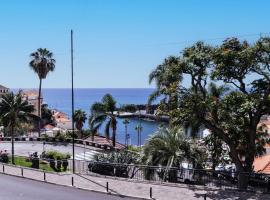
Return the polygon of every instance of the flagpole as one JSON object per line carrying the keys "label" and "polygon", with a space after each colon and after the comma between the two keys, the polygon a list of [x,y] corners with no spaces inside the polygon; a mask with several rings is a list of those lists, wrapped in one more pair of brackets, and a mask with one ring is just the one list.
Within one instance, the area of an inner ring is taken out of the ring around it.
{"label": "flagpole", "polygon": [[73,165],[73,175],[75,172],[75,143],[74,136],[75,138],[74,125],[74,90],[73,73],[73,30],[71,30],[71,82],[72,86],[71,84],[72,90],[72,147],[73,161],[72,159]]}

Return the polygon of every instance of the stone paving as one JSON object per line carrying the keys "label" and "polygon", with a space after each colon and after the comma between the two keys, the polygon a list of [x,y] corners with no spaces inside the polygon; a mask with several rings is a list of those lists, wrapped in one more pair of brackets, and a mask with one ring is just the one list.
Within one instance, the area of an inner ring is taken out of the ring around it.
{"label": "stone paving", "polygon": [[[70,144],[61,144],[47,143],[47,141],[43,147],[43,142],[33,141],[35,142],[31,141],[20,142],[16,141],[14,145],[14,150],[15,148],[16,155],[24,156],[28,156],[37,151],[39,156],[43,151],[43,150],[47,151],[52,150],[56,150],[61,152],[66,153],[72,154],[72,145]],[[75,156],[77,155],[81,155],[85,152],[103,152],[104,150],[90,146],[76,144],[75,147]],[[11,151],[11,142],[9,141],[0,141],[0,150],[2,151],[6,150],[10,155]]]}
{"label": "stone paving", "polygon": [[[270,194],[251,193],[245,192],[240,192],[233,190],[223,190],[212,188],[205,188],[201,186],[194,186],[182,184],[174,185],[163,185],[157,184],[143,183],[131,181],[121,180],[110,178],[90,176],[91,175],[81,175],[77,174],[73,175],[69,173],[58,174],[56,173],[46,173],[46,182],[54,183],[59,185],[72,186],[72,176],[73,178],[75,187],[90,190],[102,192],[107,192],[106,187],[108,181],[109,192],[120,196],[122,195],[135,197],[147,199],[150,199],[150,187],[152,187],[152,198],[159,200],[174,200],[178,199],[193,200],[204,199],[206,193],[206,199],[243,200],[251,200],[255,199],[270,200]],[[29,178],[41,181],[44,181],[44,172],[39,170],[35,170],[28,168],[23,168],[23,175],[25,178]],[[22,176],[22,172],[21,168],[9,165],[4,165],[4,173],[7,174],[19,176]],[[3,164],[0,164],[0,173],[3,173]]]}

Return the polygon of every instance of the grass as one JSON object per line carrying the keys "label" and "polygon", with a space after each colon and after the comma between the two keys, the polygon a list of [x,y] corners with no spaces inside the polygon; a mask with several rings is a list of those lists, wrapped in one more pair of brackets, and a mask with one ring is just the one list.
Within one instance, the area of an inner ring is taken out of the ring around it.
{"label": "grass", "polygon": [[[23,167],[30,167],[31,169],[32,162],[27,159],[26,157],[20,156],[15,156],[15,165]],[[51,168],[49,164],[42,163],[42,162],[40,159],[39,169],[42,170],[50,172],[54,172],[56,171],[52,168]],[[9,164],[11,164],[11,157],[9,160]]]}
{"label": "grass", "polygon": [[129,151],[131,151],[139,153],[141,150],[141,148],[136,146],[129,145],[128,148]]}

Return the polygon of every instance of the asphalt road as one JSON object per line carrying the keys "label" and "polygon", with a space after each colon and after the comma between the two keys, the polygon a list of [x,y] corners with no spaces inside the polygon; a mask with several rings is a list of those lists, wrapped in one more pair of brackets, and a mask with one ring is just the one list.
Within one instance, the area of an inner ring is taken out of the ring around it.
{"label": "asphalt road", "polygon": [[17,177],[0,174],[0,200],[53,200],[51,199],[60,200],[118,200],[135,200],[132,198],[128,198],[110,195],[99,193],[82,190],[79,189],[60,186],[50,184]]}

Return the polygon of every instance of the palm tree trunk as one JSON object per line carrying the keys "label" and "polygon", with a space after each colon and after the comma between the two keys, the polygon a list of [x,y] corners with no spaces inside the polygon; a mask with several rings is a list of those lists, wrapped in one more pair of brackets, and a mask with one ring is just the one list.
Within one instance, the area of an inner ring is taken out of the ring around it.
{"label": "palm tree trunk", "polygon": [[14,128],[12,125],[11,130],[11,139],[12,149],[11,151],[12,155],[12,164],[15,165],[14,154]]}
{"label": "palm tree trunk", "polygon": [[113,129],[113,133],[112,137],[113,147],[115,147],[116,143],[116,131],[117,130]]}
{"label": "palm tree trunk", "polygon": [[94,141],[94,134],[96,133],[92,132],[91,134],[92,138],[92,141]]}
{"label": "palm tree trunk", "polygon": [[80,130],[80,136],[82,140],[83,138],[83,132],[81,128]]}
{"label": "palm tree trunk", "polygon": [[38,103],[38,118],[39,116],[38,123],[38,136],[40,137],[41,122],[41,90],[42,84],[42,80],[40,77],[39,88]]}

